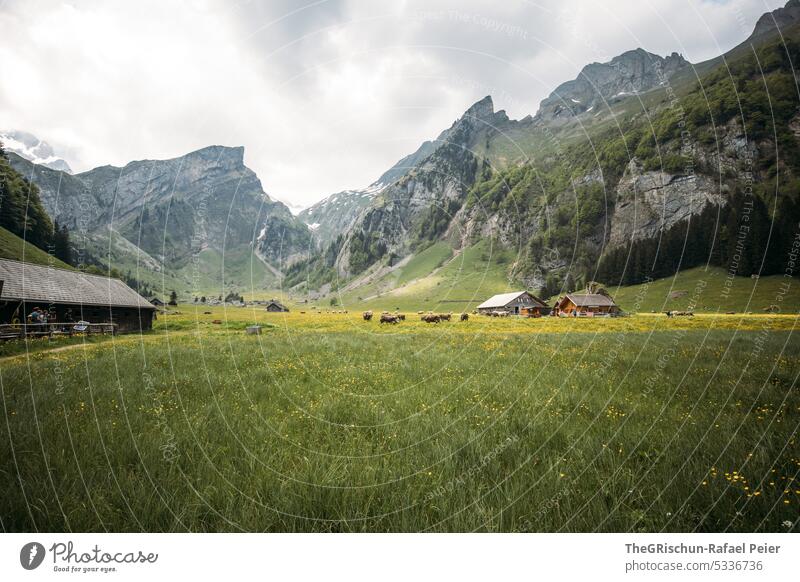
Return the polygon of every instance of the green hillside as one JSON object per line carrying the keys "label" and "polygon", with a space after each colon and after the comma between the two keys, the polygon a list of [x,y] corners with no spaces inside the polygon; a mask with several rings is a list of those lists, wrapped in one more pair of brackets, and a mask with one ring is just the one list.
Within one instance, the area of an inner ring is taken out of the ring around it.
{"label": "green hillside", "polygon": [[800,312],[800,295],[795,288],[800,282],[797,278],[788,279],[780,275],[765,276],[755,279],[748,277],[729,277],[727,272],[720,268],[705,268],[701,267],[679,272],[676,276],[637,285],[608,289],[622,309],[642,312],[676,310],[688,310],[694,305],[695,312],[742,312],[763,313],[772,305],[777,305],[781,313],[794,314]]}
{"label": "green hillside", "polygon": [[459,311],[472,309],[491,295],[521,288],[520,284],[509,280],[508,271],[513,259],[513,252],[500,248],[489,240],[484,240],[454,255],[452,249],[444,242],[436,243],[416,255],[407,263],[376,281],[340,295],[341,305],[345,307],[390,310],[397,308],[407,311]]}
{"label": "green hillside", "polygon": [[209,248],[198,253],[196,260],[179,270],[173,272],[175,276],[181,276],[184,280],[192,282],[188,287],[190,291],[193,285],[197,291],[212,295],[223,292],[223,282],[225,292],[235,290],[245,295],[277,288],[277,278],[257,256],[249,246],[240,245],[232,249],[226,249],[224,254],[215,249]]}
{"label": "green hillside", "polygon": [[[450,248],[443,243],[437,243],[416,256],[404,266],[375,281],[337,296],[339,308],[358,309],[415,311],[471,311],[477,305],[494,294],[525,289],[524,284],[506,276],[512,258],[508,251],[493,254],[488,240],[482,242],[452,257]],[[729,277],[727,271],[718,267],[700,268],[680,272],[676,275],[647,283],[623,287],[606,287],[624,311],[659,312],[671,310],[692,310],[699,313],[705,312],[766,313],[772,305],[778,305],[781,313],[800,313],[800,295],[793,289],[800,281],[778,275],[764,276],[757,279],[746,277]],[[330,308],[327,297],[318,304],[319,308]],[[557,299],[558,294],[545,300],[551,305]]]}
{"label": "green hillside", "polygon": [[0,258],[9,259],[50,266],[68,269],[73,268],[39,248],[25,241],[16,235],[4,228],[0,226]]}

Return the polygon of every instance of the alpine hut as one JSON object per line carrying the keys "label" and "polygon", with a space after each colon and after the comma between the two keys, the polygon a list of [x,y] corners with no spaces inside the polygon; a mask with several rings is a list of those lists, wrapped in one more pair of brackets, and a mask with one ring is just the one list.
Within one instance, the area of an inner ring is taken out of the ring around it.
{"label": "alpine hut", "polygon": [[79,321],[114,324],[115,332],[150,331],[156,307],[121,280],[64,269],[0,258],[0,323],[25,323],[27,315],[36,307],[55,315],[58,322]]}
{"label": "alpine hut", "polygon": [[289,312],[288,308],[279,302],[273,299],[271,299],[266,305],[265,309],[269,312]]}
{"label": "alpine hut", "polygon": [[604,293],[587,293],[583,294],[568,294],[558,300],[554,308],[558,315],[577,316],[603,316],[619,314],[621,310],[615,303],[612,297]]}
{"label": "alpine hut", "polygon": [[542,300],[526,291],[518,291],[514,292],[495,295],[477,306],[477,312],[484,314],[490,314],[494,312],[506,312],[509,314],[535,316],[548,314],[551,310]]}

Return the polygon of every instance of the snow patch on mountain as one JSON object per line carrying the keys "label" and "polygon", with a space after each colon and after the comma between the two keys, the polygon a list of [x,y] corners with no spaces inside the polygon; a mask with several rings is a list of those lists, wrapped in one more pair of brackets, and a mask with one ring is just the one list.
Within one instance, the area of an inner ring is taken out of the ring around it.
{"label": "snow patch on mountain", "polygon": [[8,130],[4,131],[0,131],[0,141],[6,151],[15,153],[21,157],[37,164],[56,170],[72,173],[70,166],[65,160],[55,155],[53,148],[46,142],[27,132],[14,130]]}

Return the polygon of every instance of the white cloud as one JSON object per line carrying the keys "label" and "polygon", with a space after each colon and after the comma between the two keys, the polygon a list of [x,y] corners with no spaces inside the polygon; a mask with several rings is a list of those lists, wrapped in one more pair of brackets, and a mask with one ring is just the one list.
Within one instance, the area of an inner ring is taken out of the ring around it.
{"label": "white cloud", "polygon": [[296,204],[308,204],[338,190],[367,185],[391,164],[446,127],[475,100],[492,93],[496,106],[519,118],[535,112],[539,101],[589,62],[603,60],[638,46],[662,54],[678,50],[695,63],[714,56],[745,39],[760,14],[782,4],[774,0],[617,0],[612,4],[572,0],[537,3],[464,0],[460,2],[408,0],[383,4],[366,0],[310,2],[305,7],[289,0],[262,2],[209,0],[175,3],[141,0],[135,2],[0,0],[0,127],[28,130],[57,146],[77,171],[108,163],[121,165],[133,159],[173,157],[210,144],[245,145],[247,163],[258,173],[267,191]]}

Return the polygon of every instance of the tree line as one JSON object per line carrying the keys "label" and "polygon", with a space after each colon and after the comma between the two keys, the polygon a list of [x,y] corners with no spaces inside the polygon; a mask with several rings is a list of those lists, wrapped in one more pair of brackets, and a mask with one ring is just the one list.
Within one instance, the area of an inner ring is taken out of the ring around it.
{"label": "tree line", "polygon": [[33,245],[53,255],[67,264],[72,264],[72,256],[69,238],[69,231],[65,225],[53,224],[42,203],[38,187],[23,176],[13,168],[1,143],[0,144],[0,227],[4,228]]}
{"label": "tree line", "polygon": [[735,193],[725,206],[709,205],[699,214],[663,230],[658,237],[638,240],[605,253],[598,264],[596,278],[608,284],[633,285],[647,280],[671,276],[680,270],[705,265],[720,266],[737,276],[770,275],[783,273],[786,269],[790,250],[800,222],[800,205],[790,196],[781,196],[773,213],[759,196]]}

